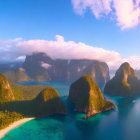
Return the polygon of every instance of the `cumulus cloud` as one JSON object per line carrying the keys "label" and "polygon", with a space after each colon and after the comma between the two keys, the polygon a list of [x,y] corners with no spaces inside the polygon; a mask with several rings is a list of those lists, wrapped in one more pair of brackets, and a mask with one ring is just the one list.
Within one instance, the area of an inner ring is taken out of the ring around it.
{"label": "cumulus cloud", "polygon": [[0,62],[3,63],[6,61],[9,62],[18,60],[17,61],[19,60],[20,62],[22,60],[23,62],[23,56],[19,55],[19,54],[20,53],[15,51],[13,46],[17,43],[23,40],[21,39],[23,38],[14,38],[16,39],[4,40],[0,40]]}
{"label": "cumulus cloud", "polygon": [[73,3],[74,8],[79,15],[84,14],[88,8],[91,9],[92,13],[94,14],[96,18],[101,18],[103,16],[109,16],[114,19],[121,28],[122,30],[127,28],[131,28],[137,26],[140,22],[140,0],[72,0],[72,5]]}
{"label": "cumulus cloud", "polygon": [[[126,61],[130,62],[133,66],[135,68],[140,68],[140,61],[140,57],[136,56],[132,56],[128,58],[125,58],[118,53],[119,52],[106,50],[105,49],[88,45],[85,44],[81,42],[77,43],[73,41],[65,41],[63,36],[57,35],[55,41],[43,40],[29,40],[25,41],[23,40],[18,40],[15,42],[0,43],[0,62],[19,61],[24,61],[26,55],[31,55],[32,53],[39,52],[44,52],[54,59],[58,59],[56,58],[63,59],[69,59],[67,60],[76,59],[88,59],[92,60],[92,59],[101,61],[105,62],[111,67],[118,67],[121,63]],[[48,65],[43,63],[42,66],[47,68],[49,67]]]}

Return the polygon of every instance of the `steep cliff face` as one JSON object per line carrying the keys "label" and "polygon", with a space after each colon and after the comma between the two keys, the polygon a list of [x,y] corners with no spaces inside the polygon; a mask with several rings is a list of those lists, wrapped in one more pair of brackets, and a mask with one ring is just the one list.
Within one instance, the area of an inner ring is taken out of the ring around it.
{"label": "steep cliff face", "polygon": [[97,83],[105,83],[110,80],[109,69],[106,63],[96,61],[94,62],[86,68],[83,72],[83,74],[88,74],[92,76],[95,80]]}
{"label": "steep cliff face", "polygon": [[44,78],[40,78],[45,81],[50,80],[74,80],[78,78],[84,74],[90,74],[94,79],[95,77],[96,82],[103,83],[104,83],[110,79],[109,74],[109,69],[106,63],[101,62],[93,60],[66,60],[58,59],[54,60],[52,59],[44,53],[38,53],[30,56],[27,56],[25,61],[23,65],[23,67],[26,71],[29,76],[33,79],[37,79],[37,80],[39,79],[34,77],[42,77]]}
{"label": "steep cliff face", "polygon": [[103,96],[99,87],[94,80],[90,75],[84,75],[72,84],[70,88],[69,95],[68,99],[74,103],[75,105],[75,109],[76,111],[83,112],[87,113],[86,119],[87,118],[96,114],[100,112],[106,111],[112,109],[116,107],[109,101],[105,100]]}
{"label": "steep cliff face", "polygon": [[66,110],[65,105],[61,99],[56,89],[52,87],[47,87],[49,88],[46,88],[42,91],[41,92],[36,98],[35,100],[37,107],[38,111],[38,115],[43,115],[43,116],[47,115],[58,114],[66,114]]}
{"label": "steep cliff face", "polygon": [[104,91],[105,93],[109,93],[114,95],[127,96],[133,96],[135,93],[140,92],[140,84],[139,80],[138,80],[135,72],[131,66],[130,67],[129,63],[125,62],[126,63],[123,63],[117,71],[115,75],[105,86]]}
{"label": "steep cliff face", "polygon": [[11,101],[15,100],[15,98],[10,85],[8,80],[7,79],[4,75],[0,74],[0,102],[4,102]]}
{"label": "steep cliff face", "polygon": [[25,62],[23,63],[23,67],[26,71],[26,72],[32,80],[37,81],[50,81],[51,79],[48,73],[47,69],[49,66],[49,65],[53,63],[53,60],[44,53],[36,53],[30,56],[26,56]]}
{"label": "steep cliff face", "polygon": [[136,70],[135,71],[138,79],[140,79],[140,69]]}

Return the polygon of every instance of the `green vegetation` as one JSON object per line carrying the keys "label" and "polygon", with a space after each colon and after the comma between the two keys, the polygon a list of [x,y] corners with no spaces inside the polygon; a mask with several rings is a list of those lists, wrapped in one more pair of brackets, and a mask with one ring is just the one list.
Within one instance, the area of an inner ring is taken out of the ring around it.
{"label": "green vegetation", "polygon": [[23,118],[24,117],[20,114],[15,112],[4,111],[0,111],[0,129],[6,128],[8,126],[12,123],[19,120]]}
{"label": "green vegetation", "polygon": [[10,85],[8,80],[4,75],[0,74],[0,102],[6,102],[15,100],[15,98]]}
{"label": "green vegetation", "polygon": [[36,104],[37,104],[38,112],[39,115],[50,115],[56,113],[64,114],[66,113],[66,109],[64,104],[62,100],[61,100],[59,95],[56,89],[52,87],[47,87],[49,88],[46,88],[42,91],[40,93],[35,100]]}
{"label": "green vegetation", "polygon": [[42,90],[48,86],[43,85],[39,85],[25,86],[17,84],[11,83],[10,84],[8,80],[4,75],[0,74],[0,102],[18,101],[21,100],[31,100],[35,98],[40,92]]}
{"label": "green vegetation", "polygon": [[139,84],[140,84],[139,80],[138,80],[135,72],[128,63],[123,63],[118,70],[115,75],[116,76],[112,78],[114,79],[112,79],[105,85],[104,92],[107,93],[114,95],[125,96],[134,96],[135,94],[136,93],[140,91],[140,89]]}
{"label": "green vegetation", "polygon": [[57,113],[61,114],[65,114],[66,111],[65,106],[60,97],[56,89],[52,87],[38,85],[30,86],[24,86],[16,84],[10,83],[4,75],[0,74],[0,120],[0,129],[2,129],[8,126],[15,121],[16,121],[24,117],[35,117],[46,116],[51,115]]}
{"label": "green vegetation", "polygon": [[71,85],[69,95],[69,100],[73,102],[75,105],[76,110],[81,112],[85,112],[89,114],[92,114],[94,112],[100,112],[108,110],[109,108],[111,109],[115,107],[110,101],[105,100],[103,96],[99,87],[94,80],[90,75],[84,75]]}
{"label": "green vegetation", "polygon": [[3,74],[8,78],[8,80],[13,83],[24,81],[31,81],[31,78],[26,74],[22,68],[19,69],[15,71],[9,71]]}
{"label": "green vegetation", "polygon": [[19,68],[18,70],[12,70],[5,73],[3,73],[8,79],[11,83],[15,83],[25,81],[50,81],[51,79],[47,71],[43,72],[40,73],[42,74],[40,74],[35,73],[34,75],[34,70],[32,71],[30,76],[27,74],[23,68]]}
{"label": "green vegetation", "polygon": [[13,112],[13,111],[24,115],[25,117],[29,117],[46,116],[51,115],[56,113],[61,114],[65,114],[66,110],[65,106],[60,97],[56,89],[52,87],[48,87],[46,88],[40,92],[40,94],[35,98],[31,100],[17,100],[10,102],[1,103],[0,106],[0,110],[4,111],[7,110],[11,112]]}
{"label": "green vegetation", "polygon": [[44,85],[37,85],[25,86],[17,84],[15,84],[11,83],[11,85],[13,92],[16,97],[17,100],[31,100],[35,98],[36,98],[36,96],[45,88],[49,86]]}

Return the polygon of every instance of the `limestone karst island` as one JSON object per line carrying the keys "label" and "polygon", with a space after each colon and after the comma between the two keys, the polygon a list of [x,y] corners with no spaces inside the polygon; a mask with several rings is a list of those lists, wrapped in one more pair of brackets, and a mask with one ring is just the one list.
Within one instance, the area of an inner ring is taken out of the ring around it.
{"label": "limestone karst island", "polygon": [[104,92],[107,93],[114,95],[124,96],[128,97],[126,96],[138,96],[136,95],[140,96],[140,81],[137,77],[136,73],[132,67],[131,67],[129,63],[125,62],[127,63],[123,63],[120,67],[116,72],[114,77],[109,81],[108,81],[106,85],[105,84]]}
{"label": "limestone karst island", "polygon": [[84,118],[86,119],[99,113],[110,110],[115,108],[115,106],[109,101],[105,99],[104,98],[101,91],[99,87],[96,83],[94,79],[89,75],[85,75],[81,77],[71,85],[68,99],[74,103],[75,105],[75,110],[79,112],[83,112],[87,113],[86,117]]}
{"label": "limestone karst island", "polygon": [[0,0],[0,140],[140,140],[140,0]]}

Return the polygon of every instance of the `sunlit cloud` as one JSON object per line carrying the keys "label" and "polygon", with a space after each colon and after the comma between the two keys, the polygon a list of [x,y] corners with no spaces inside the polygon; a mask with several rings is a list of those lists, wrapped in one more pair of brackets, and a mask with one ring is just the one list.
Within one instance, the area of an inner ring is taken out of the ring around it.
{"label": "sunlit cloud", "polygon": [[[26,55],[31,55],[32,53],[39,52],[43,52],[47,54],[49,56],[54,59],[69,59],[67,60],[74,59],[84,59],[97,60],[105,62],[112,68],[116,68],[122,63],[126,61],[130,63],[135,68],[140,69],[140,57],[138,56],[131,56],[127,58],[124,57],[119,54],[118,52],[114,51],[106,50],[100,47],[91,46],[81,42],[77,43],[73,41],[65,41],[63,36],[57,35],[55,41],[43,40],[18,40],[13,43],[13,42],[6,41],[8,42],[6,43],[1,43],[0,41],[0,62],[22,61],[24,61]],[[42,66],[47,68],[49,66],[43,63]]]}
{"label": "sunlit cloud", "polygon": [[72,3],[74,8],[77,13],[81,15],[85,13],[87,9],[90,9],[96,18],[100,18],[105,16],[109,16],[111,20],[112,19],[116,19],[115,20],[118,26],[120,26],[122,30],[128,28],[132,28],[136,26],[140,23],[140,0],[72,0]]}

